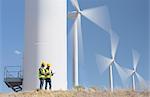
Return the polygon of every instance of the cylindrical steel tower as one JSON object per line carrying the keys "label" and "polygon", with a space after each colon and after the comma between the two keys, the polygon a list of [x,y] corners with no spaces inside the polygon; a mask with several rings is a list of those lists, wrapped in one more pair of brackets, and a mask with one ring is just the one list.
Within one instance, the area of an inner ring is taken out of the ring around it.
{"label": "cylindrical steel tower", "polygon": [[25,49],[24,53],[23,74],[23,90],[30,90],[39,88],[38,69],[40,66],[41,61],[45,61],[51,64],[52,64],[52,69],[55,74],[52,78],[52,89],[55,90],[60,90],[58,89],[66,90],[67,88],[67,31],[66,26],[67,28],[67,18],[66,14],[67,8],[67,1],[65,0],[25,0]]}

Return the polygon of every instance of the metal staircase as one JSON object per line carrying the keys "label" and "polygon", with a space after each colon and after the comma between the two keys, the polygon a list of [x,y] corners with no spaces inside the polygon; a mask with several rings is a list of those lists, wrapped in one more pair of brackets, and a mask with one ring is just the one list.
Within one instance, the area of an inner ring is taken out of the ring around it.
{"label": "metal staircase", "polygon": [[5,68],[4,77],[4,81],[7,86],[13,90],[13,91],[18,92],[22,90],[22,84],[23,80],[21,67],[19,66],[8,66],[6,67]]}

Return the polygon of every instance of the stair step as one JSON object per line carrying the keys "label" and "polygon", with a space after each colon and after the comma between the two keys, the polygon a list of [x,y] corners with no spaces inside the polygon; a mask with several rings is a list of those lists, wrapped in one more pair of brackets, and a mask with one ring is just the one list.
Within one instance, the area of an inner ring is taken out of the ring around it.
{"label": "stair step", "polygon": [[21,88],[23,79],[21,78],[5,78],[4,83],[5,81],[5,83],[10,89],[11,87],[13,91],[18,92],[22,90],[22,86]]}
{"label": "stair step", "polygon": [[17,87],[12,87],[12,89],[16,92],[18,92],[22,90],[22,87],[20,86],[15,86]]}

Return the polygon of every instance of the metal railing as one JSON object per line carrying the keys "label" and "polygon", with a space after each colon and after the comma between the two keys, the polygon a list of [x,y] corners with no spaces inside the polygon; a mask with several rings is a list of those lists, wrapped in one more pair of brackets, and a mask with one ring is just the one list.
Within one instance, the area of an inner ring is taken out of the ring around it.
{"label": "metal railing", "polygon": [[23,78],[22,74],[23,76],[22,71],[22,70],[21,66],[5,66],[4,71],[4,80],[7,78]]}

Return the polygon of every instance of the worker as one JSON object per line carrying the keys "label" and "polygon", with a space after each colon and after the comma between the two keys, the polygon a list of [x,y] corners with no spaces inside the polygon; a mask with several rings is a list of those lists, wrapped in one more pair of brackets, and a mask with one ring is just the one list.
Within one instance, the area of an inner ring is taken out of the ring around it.
{"label": "worker", "polygon": [[50,68],[51,66],[51,64],[47,64],[47,66],[45,70],[45,79],[46,83],[45,86],[45,90],[47,90],[47,86],[49,83],[49,89],[50,91],[52,86],[51,83],[51,78],[54,74]]}
{"label": "worker", "polygon": [[44,82],[45,78],[45,70],[44,66],[45,68],[45,63],[43,62],[42,61],[41,66],[39,69],[39,75],[40,85],[40,89],[44,88],[43,87]]}

